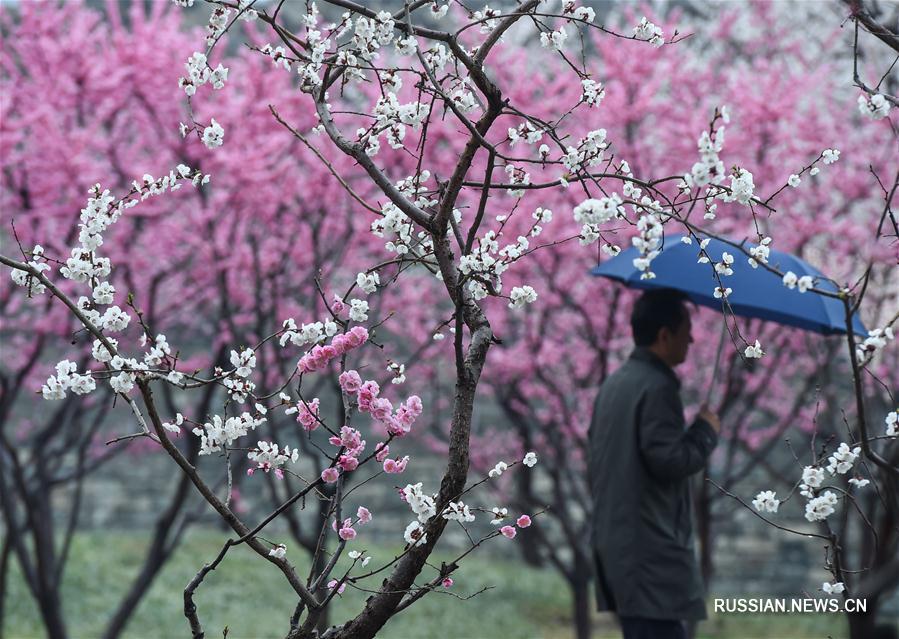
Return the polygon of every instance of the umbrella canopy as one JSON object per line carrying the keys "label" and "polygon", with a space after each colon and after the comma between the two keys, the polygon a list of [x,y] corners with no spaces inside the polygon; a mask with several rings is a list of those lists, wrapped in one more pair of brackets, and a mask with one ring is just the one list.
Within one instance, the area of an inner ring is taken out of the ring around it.
{"label": "umbrella canopy", "polygon": [[[735,253],[733,246],[716,239],[711,239],[705,249],[714,262],[720,261],[725,250],[734,255],[733,274],[721,278],[722,285],[734,289],[727,299],[734,313],[740,316],[771,321],[828,335],[846,333],[844,308],[841,300],[786,287],[779,276],[762,267],[752,268],[744,255]],[[634,267],[633,260],[641,255],[632,247],[592,269],[591,274],[619,281],[630,287],[644,289],[670,288],[682,291],[696,304],[723,311],[723,300],[715,298],[713,293],[719,285],[711,264],[697,263],[699,248],[696,243],[686,244],[681,241],[684,235],[669,235],[664,238],[663,249],[652,262],[652,269],[657,277],[650,279],[641,279],[641,271]],[[798,257],[771,249],[767,263],[783,272],[791,271],[799,277],[807,275],[815,277],[815,288],[837,293],[838,288],[819,271]],[[858,317],[853,315],[853,333],[867,337],[867,331]],[[747,248],[757,246],[748,242],[744,244]]]}

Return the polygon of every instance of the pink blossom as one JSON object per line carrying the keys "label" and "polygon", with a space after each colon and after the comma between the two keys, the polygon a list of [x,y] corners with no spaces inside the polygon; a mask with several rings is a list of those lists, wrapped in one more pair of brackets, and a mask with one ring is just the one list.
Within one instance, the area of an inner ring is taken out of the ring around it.
{"label": "pink blossom", "polygon": [[335,295],[332,302],[331,307],[331,311],[336,315],[341,313],[345,310],[346,306],[339,296]]}
{"label": "pink blossom", "polygon": [[247,470],[247,474],[248,476],[252,476],[254,474],[255,470],[255,468],[248,468]]}
{"label": "pink blossom", "polygon": [[321,477],[324,482],[328,483],[332,483],[338,480],[339,472],[336,467],[328,467],[321,473]]}
{"label": "pink blossom", "polygon": [[350,471],[355,470],[358,466],[359,462],[357,458],[350,455],[342,455],[339,459],[338,463],[344,471]]}
{"label": "pink blossom", "polygon": [[386,443],[382,442],[376,446],[376,450],[375,459],[379,462],[383,462],[385,458],[389,455],[389,447]]}
{"label": "pink blossom", "polygon": [[382,422],[386,422],[391,417],[393,409],[392,403],[388,399],[379,397],[372,401],[370,407],[370,411],[373,418]]}
{"label": "pink blossom", "polygon": [[276,468],[274,472],[275,476],[279,479],[283,479],[284,476],[283,471],[281,468]]}
{"label": "pink blossom", "polygon": [[445,588],[450,588],[454,583],[453,579],[450,577],[445,577],[442,581],[442,586]]}
{"label": "pink blossom", "polygon": [[350,348],[348,340],[343,334],[338,334],[332,339],[331,346],[336,352],[337,355],[341,355],[345,353]]}
{"label": "pink blossom", "polygon": [[383,463],[383,469],[386,473],[397,474],[401,473],[405,470],[409,457],[410,456],[405,456],[401,459],[385,459]]}
{"label": "pink blossom", "polygon": [[341,374],[338,378],[339,383],[343,392],[349,395],[357,393],[362,385],[362,381],[358,372],[354,370],[348,370]]}
{"label": "pink blossom", "polygon": [[347,541],[355,539],[357,534],[355,530],[351,527],[342,527],[338,533],[341,539]]}
{"label": "pink blossom", "polygon": [[[327,587],[332,590],[337,586],[339,582],[335,579],[333,579],[328,582]],[[346,583],[342,583],[337,590],[338,595],[339,594],[343,593],[344,589],[345,589]]]}
{"label": "pink blossom", "polygon": [[319,424],[318,418],[319,412],[319,399],[315,398],[309,402],[300,402],[297,407],[297,420],[302,426],[305,431],[310,432],[316,429]]}
{"label": "pink blossom", "polygon": [[512,540],[516,535],[517,531],[514,527],[510,525],[506,525],[501,528],[500,531],[503,535]]}
{"label": "pink blossom", "polygon": [[517,519],[516,524],[521,528],[525,528],[531,525],[531,518],[527,515],[522,515]]}
{"label": "pink blossom", "polygon": [[337,348],[330,344],[322,347],[321,350],[322,357],[326,359],[326,361],[335,358],[339,354]]}
{"label": "pink blossom", "polygon": [[360,506],[357,511],[357,517],[360,524],[365,524],[371,521],[372,517],[371,513],[366,507]]}
{"label": "pink blossom", "polygon": [[350,347],[353,348],[360,346],[368,340],[369,335],[367,329],[361,326],[354,326],[346,335],[349,340]]}

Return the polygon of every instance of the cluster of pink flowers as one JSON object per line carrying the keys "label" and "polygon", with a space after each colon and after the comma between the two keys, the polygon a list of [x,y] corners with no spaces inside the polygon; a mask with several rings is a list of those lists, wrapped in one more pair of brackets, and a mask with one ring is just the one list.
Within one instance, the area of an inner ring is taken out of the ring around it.
{"label": "cluster of pink flowers", "polygon": [[379,397],[380,389],[378,384],[371,380],[363,382],[357,371],[349,370],[339,375],[339,383],[344,393],[350,396],[355,395],[360,412],[369,412],[373,418],[384,426],[389,434],[399,437],[409,433],[414,422],[423,411],[421,399],[415,395],[411,396],[394,411],[393,405],[388,398]]}
{"label": "cluster of pink flowers", "polygon": [[316,429],[319,424],[319,399],[315,398],[308,403],[300,402],[297,406],[297,422],[300,423],[305,431],[310,432]]}
{"label": "cluster of pink flowers", "polygon": [[[505,525],[500,530],[501,534],[510,539],[513,539],[517,533],[517,529],[511,525]],[[525,528],[531,525],[531,518],[527,515],[522,515],[517,519],[516,523],[519,528]]]}
{"label": "cluster of pink flowers", "polygon": [[360,506],[357,511],[355,523],[352,518],[347,518],[343,520],[338,531],[337,521],[332,522],[332,528],[343,541],[350,541],[356,538],[357,534],[354,525],[362,525],[366,524],[372,520],[371,512],[364,506]]}
{"label": "cluster of pink flowers", "polygon": [[384,472],[391,474],[400,474],[404,471],[409,460],[409,456],[393,458],[389,458],[389,446],[383,442],[377,445],[375,457],[378,462],[382,463]]}
{"label": "cluster of pink flowers", "polygon": [[331,360],[342,355],[351,350],[360,346],[366,342],[369,336],[366,328],[361,326],[355,326],[350,331],[336,335],[329,344],[323,346],[319,345],[315,346],[298,361],[297,369],[301,374],[318,370],[325,368]]}
{"label": "cluster of pink flowers", "polygon": [[321,478],[328,483],[333,483],[338,479],[340,470],[347,472],[354,470],[358,467],[359,463],[358,457],[363,451],[367,442],[362,439],[360,431],[345,425],[341,428],[340,436],[333,436],[329,438],[329,442],[336,446],[345,447],[346,451],[338,458],[337,467],[330,467],[325,469],[321,474]]}

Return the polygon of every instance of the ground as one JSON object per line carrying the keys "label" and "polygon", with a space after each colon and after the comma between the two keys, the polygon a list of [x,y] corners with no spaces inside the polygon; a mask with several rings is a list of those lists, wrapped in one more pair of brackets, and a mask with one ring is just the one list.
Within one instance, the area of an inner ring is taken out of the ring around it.
{"label": "ground", "polygon": [[[429,595],[390,622],[381,635],[390,639],[485,638],[560,639],[572,637],[570,612],[566,587],[554,572],[531,569],[516,560],[475,552],[454,576],[453,593],[464,596],[487,586],[495,587],[465,602],[449,595]],[[207,637],[220,637],[227,625],[229,639],[284,637],[295,600],[279,571],[244,547],[233,549],[220,567],[208,575],[195,598]],[[65,579],[64,600],[71,637],[88,639],[98,636],[115,603],[142,559],[147,534],[118,531],[77,535]],[[216,530],[194,530],[156,581],[128,626],[125,636],[134,639],[189,636],[189,628],[182,612],[182,590],[201,565],[215,557],[226,537]],[[838,638],[846,635],[845,620],[839,615],[742,615],[717,615],[700,626],[699,639]],[[44,637],[37,612],[20,578],[12,573],[2,636],[13,639]],[[345,619],[360,607],[367,593],[347,589],[336,605],[333,618]],[[597,615],[595,639],[618,638],[615,627],[606,615]],[[399,549],[384,547],[371,550],[373,566]],[[305,556],[291,549],[288,556],[297,564],[304,564]],[[449,557],[432,557],[433,565]]]}

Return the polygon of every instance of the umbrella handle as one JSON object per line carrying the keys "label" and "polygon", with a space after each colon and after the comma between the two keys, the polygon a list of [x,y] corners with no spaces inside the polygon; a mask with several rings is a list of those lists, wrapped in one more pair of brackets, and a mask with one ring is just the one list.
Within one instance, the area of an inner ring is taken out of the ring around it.
{"label": "umbrella handle", "polygon": [[717,350],[713,372],[710,380],[709,381],[704,404],[708,407],[710,404],[712,393],[718,374],[721,356],[725,339],[727,333],[726,318],[726,314],[723,318],[722,329]]}

